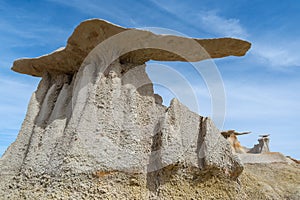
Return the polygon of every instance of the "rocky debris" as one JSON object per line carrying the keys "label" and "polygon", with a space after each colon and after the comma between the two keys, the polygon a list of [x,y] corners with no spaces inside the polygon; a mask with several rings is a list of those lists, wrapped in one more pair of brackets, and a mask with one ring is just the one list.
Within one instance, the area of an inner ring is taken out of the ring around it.
{"label": "rocky debris", "polygon": [[[0,161],[0,173],[5,179],[0,180],[0,194],[5,197],[10,196],[15,199],[26,198],[32,199],[81,198],[115,198],[129,199],[166,198],[172,195],[172,189],[160,192],[162,188],[174,184],[179,186],[176,181],[189,184],[206,177],[219,176],[232,181],[236,180],[242,172],[243,168],[239,158],[231,151],[230,143],[223,137],[210,119],[193,113],[176,99],[172,100],[169,107],[162,106],[162,98],[154,94],[152,83],[145,71],[145,62],[150,59],[167,61],[196,61],[205,59],[233,55],[242,56],[249,49],[250,43],[240,40],[227,38],[204,40],[158,35],[145,31],[124,28],[113,25],[101,20],[90,20],[80,24],[69,39],[66,48],[48,55],[33,59],[16,60],[12,69],[18,72],[43,77],[36,92],[32,95],[24,122],[16,140],[7,150]],[[139,196],[147,193],[147,197]]]}

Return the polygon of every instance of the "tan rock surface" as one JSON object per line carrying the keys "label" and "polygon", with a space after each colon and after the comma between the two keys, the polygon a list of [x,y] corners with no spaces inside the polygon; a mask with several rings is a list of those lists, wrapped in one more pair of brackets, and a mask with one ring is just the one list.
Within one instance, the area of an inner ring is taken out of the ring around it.
{"label": "tan rock surface", "polygon": [[[82,22],[74,31],[68,40],[65,48],[62,48],[50,54],[42,56],[38,58],[28,59],[30,58],[16,60],[13,65],[12,70],[21,73],[41,77],[45,71],[50,72],[72,74],[77,71],[88,54],[100,43],[113,36],[126,31],[130,31],[127,36],[133,46],[139,48],[132,48],[122,53],[123,44],[119,44],[120,50],[114,47],[114,51],[118,52],[121,57],[121,62],[131,62],[142,64],[149,60],[168,61],[198,61],[210,58],[219,58],[227,56],[243,56],[247,52],[251,45],[250,43],[242,40],[230,38],[206,39],[196,39],[167,35],[157,35],[147,31],[124,28],[107,22],[103,20],[95,19]],[[127,43],[123,33],[121,43]],[[166,49],[175,49],[179,52],[166,51]],[[200,45],[195,45],[195,43]]]}
{"label": "tan rock surface", "polygon": [[238,155],[241,160],[243,164],[258,163],[292,163],[293,161],[282,154],[278,152],[265,152],[267,153],[262,153],[256,154],[250,153],[240,154]]}
{"label": "tan rock surface", "polygon": [[[10,189],[8,194],[3,195],[0,189],[0,199],[17,199],[15,200],[24,199],[96,199],[160,199],[164,200],[171,199],[177,200],[186,199],[212,200],[216,199],[229,200],[253,199],[268,200],[278,200],[285,199],[298,200],[300,196],[300,165],[295,163],[291,164],[279,163],[273,163],[269,164],[246,164],[243,174],[240,177],[239,181],[234,181],[220,175],[213,175],[209,173],[201,173],[183,166],[173,165],[161,170],[159,174],[159,183],[153,182],[148,182],[150,177],[140,173],[132,174],[117,171],[99,172],[88,175],[82,175],[67,177],[54,177],[48,176],[25,178],[15,177],[13,182],[7,182]],[[151,191],[155,188],[155,196]],[[190,176],[186,176],[188,171]]]}
{"label": "tan rock surface", "polygon": [[250,164],[246,164],[243,173],[240,178],[241,180],[241,189],[245,194],[245,199],[259,199],[278,200],[285,199],[296,200],[300,199],[300,165],[295,163],[288,163],[272,163]]}

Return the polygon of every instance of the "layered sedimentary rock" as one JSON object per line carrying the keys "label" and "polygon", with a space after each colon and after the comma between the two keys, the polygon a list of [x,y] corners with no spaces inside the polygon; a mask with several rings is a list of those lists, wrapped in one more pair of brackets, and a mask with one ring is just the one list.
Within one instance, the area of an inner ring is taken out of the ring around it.
{"label": "layered sedimentary rock", "polygon": [[[0,184],[0,194],[14,194],[16,199],[21,197],[17,191],[27,191],[27,185],[32,182],[44,184],[45,179],[53,180],[47,187],[54,190],[59,188],[57,180],[63,181],[71,181],[69,190],[72,194],[74,183],[70,180],[77,179],[99,189],[91,175],[110,182],[110,190],[123,181],[125,185],[131,176],[134,185],[140,187],[140,194],[147,194],[145,198],[161,197],[158,191],[169,179],[166,174],[178,175],[185,180],[196,180],[209,174],[219,174],[235,179],[240,175],[243,169],[239,159],[232,153],[230,144],[220,133],[209,118],[199,116],[180,103],[177,99],[173,99],[169,107],[163,106],[161,97],[153,92],[152,84],[145,71],[145,62],[149,60],[176,61],[199,61],[204,59],[221,57],[233,55],[238,56],[244,55],[251,45],[246,41],[228,38],[203,40],[178,37],[156,35],[150,32],[119,27],[100,20],[90,20],[80,24],[69,39],[66,48],[48,55],[33,59],[22,59],[15,61],[12,69],[21,73],[43,77],[36,92],[32,95],[26,116],[17,139],[7,150],[0,161],[1,176],[6,177],[7,184]],[[107,175],[113,176],[110,180],[105,179]]]}

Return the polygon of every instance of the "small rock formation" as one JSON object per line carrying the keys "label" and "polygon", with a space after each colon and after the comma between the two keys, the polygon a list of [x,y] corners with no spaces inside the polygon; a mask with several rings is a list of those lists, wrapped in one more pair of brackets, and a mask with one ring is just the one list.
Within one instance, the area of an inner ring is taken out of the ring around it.
{"label": "small rock formation", "polygon": [[248,134],[252,132],[244,132],[240,133],[235,131],[236,130],[227,130],[229,131],[224,131],[220,133],[226,138],[224,139],[227,139],[231,145],[232,151],[235,153],[246,153],[246,151],[244,147],[242,146],[238,140],[237,136],[240,135]]}
{"label": "small rock formation", "polygon": [[269,138],[270,134],[265,134],[267,135],[260,135],[260,138],[258,140],[259,143],[255,145],[253,145],[255,146],[248,151],[250,153],[265,153],[270,152],[269,145],[269,140],[270,142]]}
{"label": "small rock formation", "polygon": [[230,131],[225,131],[220,133],[230,142],[232,149],[233,152],[236,153],[241,160],[243,164],[247,164],[251,163],[252,164],[257,163],[255,164],[272,163],[285,163],[290,164],[292,161],[281,153],[279,152],[270,152],[269,147],[269,138],[270,134],[260,135],[258,140],[259,144],[254,145],[254,147],[250,149],[241,145],[236,136],[239,135],[249,134],[250,132],[239,133],[234,131],[235,130],[228,130]]}
{"label": "small rock formation", "polygon": [[[152,84],[145,71],[145,62],[149,60],[174,61],[198,61],[210,58],[218,58],[231,55],[238,56],[244,55],[250,47],[250,43],[241,40],[229,38],[211,39],[195,39],[153,34],[147,31],[123,28],[101,20],[94,19],[82,22],[68,40],[66,48],[38,58],[16,60],[12,68],[15,72],[42,77],[37,90],[32,95],[24,122],[16,140],[6,151],[0,161],[0,185],[0,196],[16,199],[57,198],[132,198],[146,199],[151,198],[166,198],[168,194],[159,193],[172,179],[187,184],[207,176],[219,174],[235,179],[241,174],[243,167],[238,157],[232,153],[230,143],[225,140],[209,118],[200,116],[192,112],[175,98],[168,107],[163,106],[161,97],[153,92]],[[54,192],[40,192],[34,188],[45,187]],[[94,191],[86,193],[80,193],[79,189],[85,191]]]}

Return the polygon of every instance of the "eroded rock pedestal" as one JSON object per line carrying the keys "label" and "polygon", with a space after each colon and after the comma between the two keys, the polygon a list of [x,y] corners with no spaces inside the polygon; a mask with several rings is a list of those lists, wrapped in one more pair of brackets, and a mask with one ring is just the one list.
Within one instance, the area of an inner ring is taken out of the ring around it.
{"label": "eroded rock pedestal", "polygon": [[[156,198],[167,199],[171,197],[178,198],[189,190],[194,192],[191,197],[198,197],[205,194],[205,183],[213,183],[214,175],[227,177],[234,181],[241,173],[243,168],[238,158],[232,153],[230,145],[223,137],[210,119],[193,113],[176,99],[173,99],[169,107],[163,106],[158,95],[154,94],[152,84],[145,72],[145,62],[150,59],[163,60],[200,60],[209,58],[200,51],[198,58],[190,44],[194,40],[170,36],[158,36],[146,31],[134,31],[134,33],[142,33],[134,38],[138,48],[129,51],[122,37],[116,39],[117,43],[105,43],[105,39],[126,30],[99,20],[90,20],[82,23],[71,36],[65,49],[37,59],[25,59],[16,61],[12,69],[19,72],[43,77],[36,92],[32,95],[27,114],[17,139],[7,150],[0,161],[1,178],[0,183],[0,197],[16,199],[28,198],[33,199],[60,198],[67,199],[72,197],[77,199],[84,198],[141,199]],[[243,55],[251,45],[247,42],[228,38],[209,41],[204,48],[214,57],[221,57],[231,55]],[[144,40],[152,48],[143,51]],[[176,53],[160,49],[165,48],[175,49]],[[177,55],[188,50],[194,52],[190,54]],[[166,46],[155,49],[157,44]],[[104,46],[96,46],[103,41]],[[133,37],[129,34],[125,37]],[[164,45],[161,41],[167,41]],[[87,58],[82,58],[88,54]]]}

